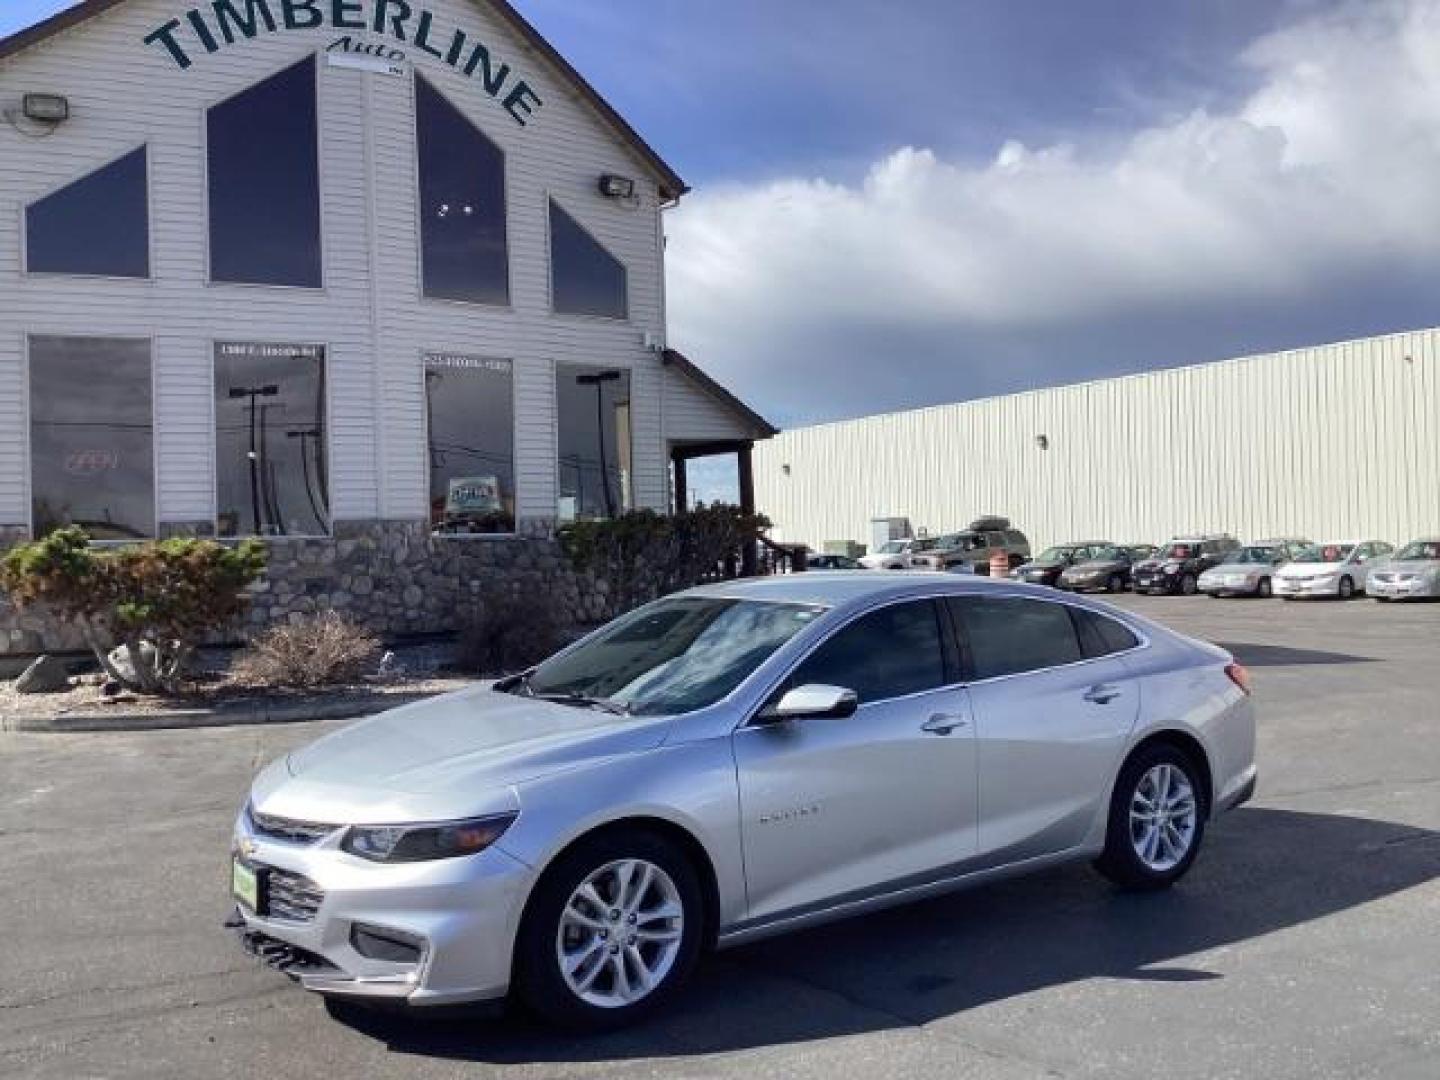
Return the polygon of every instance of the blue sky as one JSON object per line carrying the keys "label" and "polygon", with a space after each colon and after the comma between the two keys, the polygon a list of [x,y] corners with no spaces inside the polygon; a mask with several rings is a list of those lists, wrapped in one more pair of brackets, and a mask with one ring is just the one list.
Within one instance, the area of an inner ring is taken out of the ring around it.
{"label": "blue sky", "polygon": [[[520,0],[519,6],[698,189],[668,220],[672,342],[783,426],[1439,324],[1440,319],[1440,0]],[[63,6],[43,0],[3,0],[0,33]]]}

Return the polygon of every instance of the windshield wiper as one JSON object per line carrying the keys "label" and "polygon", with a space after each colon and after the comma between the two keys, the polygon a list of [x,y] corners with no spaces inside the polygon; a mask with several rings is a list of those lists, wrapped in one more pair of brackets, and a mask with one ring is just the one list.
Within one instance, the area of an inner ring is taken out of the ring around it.
{"label": "windshield wiper", "polygon": [[590,696],[576,693],[535,694],[532,689],[531,695],[539,700],[578,707],[594,708],[618,716],[630,716],[632,712],[630,706],[606,698]]}

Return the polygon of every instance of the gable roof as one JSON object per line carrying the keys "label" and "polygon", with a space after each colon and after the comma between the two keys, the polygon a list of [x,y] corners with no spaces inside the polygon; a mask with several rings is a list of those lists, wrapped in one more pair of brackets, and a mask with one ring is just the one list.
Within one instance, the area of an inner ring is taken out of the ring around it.
{"label": "gable roof", "polygon": [[[622,140],[654,173],[660,182],[660,193],[664,200],[677,200],[692,190],[677,173],[527,19],[518,12],[508,0],[484,0],[495,12],[523,41],[558,70],[562,78],[615,130]],[[8,37],[0,38],[0,61],[82,24],[128,0],[81,0],[72,6]]]}
{"label": "gable roof", "polygon": [[662,356],[664,366],[672,368],[734,415],[750,428],[758,439],[770,439],[780,434],[779,430],[682,354],[674,349],[666,349]]}

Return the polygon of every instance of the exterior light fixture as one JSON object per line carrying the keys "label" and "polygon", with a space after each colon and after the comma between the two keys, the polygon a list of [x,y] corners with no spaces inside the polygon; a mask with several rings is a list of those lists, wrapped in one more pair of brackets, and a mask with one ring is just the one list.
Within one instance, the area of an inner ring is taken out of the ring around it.
{"label": "exterior light fixture", "polygon": [[31,122],[55,125],[62,123],[70,118],[70,108],[68,99],[61,95],[37,93],[24,94],[22,101],[22,116]]}
{"label": "exterior light fixture", "polygon": [[1051,444],[1048,435],[1041,434],[1035,437],[1035,445],[1042,451],[1048,451]]}
{"label": "exterior light fixture", "polygon": [[636,189],[636,183],[634,179],[613,174],[604,174],[599,181],[599,190],[605,197],[615,199],[629,199],[634,197]]}

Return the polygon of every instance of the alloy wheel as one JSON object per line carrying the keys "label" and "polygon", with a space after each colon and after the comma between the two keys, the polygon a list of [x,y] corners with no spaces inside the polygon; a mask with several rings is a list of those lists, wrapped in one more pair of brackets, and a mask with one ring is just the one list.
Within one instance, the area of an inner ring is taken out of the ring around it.
{"label": "alloy wheel", "polygon": [[1194,841],[1197,824],[1198,806],[1193,787],[1183,771],[1170,763],[1160,763],[1143,774],[1132,796],[1130,810],[1130,836],[1136,855],[1147,868],[1157,873],[1166,873],[1184,861]]}
{"label": "alloy wheel", "polygon": [[581,1000],[597,1008],[618,1009],[644,1001],[666,978],[675,964],[684,935],[684,904],[675,882],[663,868],[640,858],[612,862],[591,873],[572,893],[563,910],[556,938],[557,959],[567,987]]}

